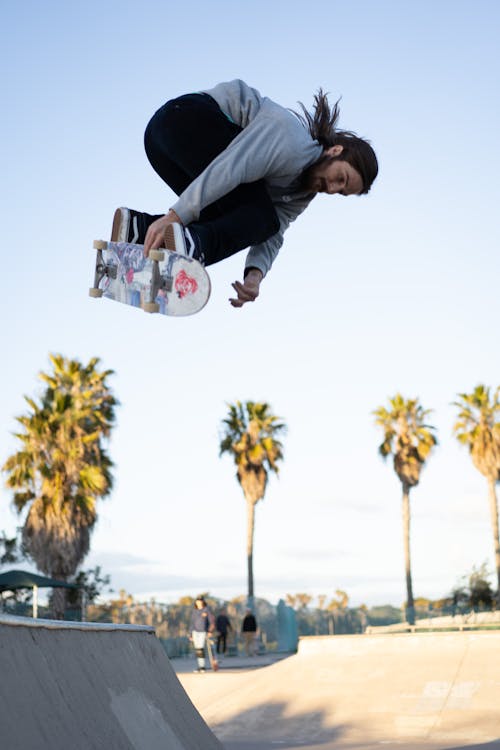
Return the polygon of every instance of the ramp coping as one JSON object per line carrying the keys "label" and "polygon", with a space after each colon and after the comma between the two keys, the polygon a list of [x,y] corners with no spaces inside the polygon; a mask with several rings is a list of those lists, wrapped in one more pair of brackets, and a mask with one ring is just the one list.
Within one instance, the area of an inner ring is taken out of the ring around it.
{"label": "ramp coping", "polygon": [[122,624],[67,621],[44,619],[37,619],[11,615],[0,614],[0,625],[6,625],[26,627],[31,628],[63,629],[89,631],[126,631],[155,633],[155,628],[151,626],[143,625]]}

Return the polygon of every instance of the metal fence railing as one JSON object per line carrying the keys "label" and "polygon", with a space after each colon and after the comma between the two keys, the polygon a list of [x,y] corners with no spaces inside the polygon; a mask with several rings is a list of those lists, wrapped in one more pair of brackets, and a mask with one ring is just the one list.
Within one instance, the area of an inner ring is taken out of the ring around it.
{"label": "metal fence railing", "polygon": [[368,625],[365,631],[367,634],[380,633],[411,632],[417,632],[439,630],[457,630],[500,629],[500,611],[495,610],[479,611],[472,610],[466,611],[452,611],[445,613],[439,610],[427,612],[424,616],[417,612],[414,624],[410,625],[408,622],[404,622],[381,626],[372,626]]}

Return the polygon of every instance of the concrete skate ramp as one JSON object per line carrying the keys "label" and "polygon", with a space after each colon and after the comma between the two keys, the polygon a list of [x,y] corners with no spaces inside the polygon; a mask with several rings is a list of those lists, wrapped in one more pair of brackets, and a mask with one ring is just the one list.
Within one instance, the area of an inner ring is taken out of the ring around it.
{"label": "concrete skate ramp", "polygon": [[6,750],[222,750],[221,745],[203,721],[180,685],[152,628],[65,623],[0,616],[0,748]]}
{"label": "concrete skate ramp", "polygon": [[[392,746],[398,750],[416,750],[420,748],[481,748],[485,750],[500,750],[500,631],[425,634],[340,636],[300,639],[298,654],[268,667],[239,674],[220,671],[202,678],[187,674],[178,676],[202,715],[228,750],[260,750],[302,748],[367,750]],[[230,658],[223,665],[230,669]]]}

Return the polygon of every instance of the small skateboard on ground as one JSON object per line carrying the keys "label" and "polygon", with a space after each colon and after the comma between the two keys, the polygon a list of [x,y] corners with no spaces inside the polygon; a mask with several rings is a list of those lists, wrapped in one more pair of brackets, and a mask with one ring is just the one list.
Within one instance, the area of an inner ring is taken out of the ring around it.
{"label": "small skateboard on ground", "polygon": [[210,665],[213,671],[218,671],[219,667],[219,663],[216,656],[214,648],[214,643],[211,638],[207,638],[207,648]]}
{"label": "small skateboard on ground", "polygon": [[203,266],[196,260],[166,249],[151,250],[148,257],[144,256],[144,245],[96,240],[94,244],[96,255],[94,285],[88,292],[91,297],[103,297],[142,309],[147,312],[175,316],[187,316],[198,312],[207,304],[210,294],[211,286],[209,277]]}

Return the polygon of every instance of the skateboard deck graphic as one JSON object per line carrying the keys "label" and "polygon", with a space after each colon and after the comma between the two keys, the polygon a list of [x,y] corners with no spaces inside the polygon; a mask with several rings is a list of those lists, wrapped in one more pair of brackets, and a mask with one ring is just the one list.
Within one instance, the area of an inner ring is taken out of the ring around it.
{"label": "skateboard deck graphic", "polygon": [[206,304],[210,295],[210,280],[206,271],[198,261],[180,254],[164,249],[150,251],[149,257],[145,258],[143,245],[98,240],[93,243],[96,254],[94,285],[89,291],[90,297],[103,297],[145,310],[171,316],[186,316],[199,312]]}

